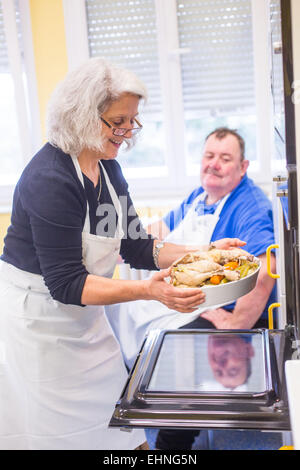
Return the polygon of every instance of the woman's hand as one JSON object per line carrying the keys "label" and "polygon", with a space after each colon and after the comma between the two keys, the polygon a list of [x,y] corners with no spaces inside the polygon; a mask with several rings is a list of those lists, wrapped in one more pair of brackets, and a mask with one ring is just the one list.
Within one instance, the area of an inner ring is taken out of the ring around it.
{"label": "woman's hand", "polygon": [[246,245],[246,242],[239,240],[241,239],[235,238],[225,238],[212,242],[212,244],[218,249],[222,249],[226,250],[234,248],[237,248]]}
{"label": "woman's hand", "polygon": [[[176,260],[180,258],[186,254],[190,252],[201,251],[205,251],[209,249],[208,245],[202,246],[177,245],[177,244],[167,242],[159,252],[158,261],[160,268],[167,268]],[[224,238],[211,243],[217,248],[220,249],[227,249],[241,247],[247,244],[243,241],[242,241],[237,238]],[[158,244],[158,239],[153,242]]]}
{"label": "woman's hand", "polygon": [[158,272],[153,275],[150,280],[145,281],[149,283],[148,288],[148,294],[150,299],[159,301],[171,309],[183,313],[193,313],[205,300],[205,295],[200,288],[176,288],[164,280],[170,275],[170,269],[166,269]]}

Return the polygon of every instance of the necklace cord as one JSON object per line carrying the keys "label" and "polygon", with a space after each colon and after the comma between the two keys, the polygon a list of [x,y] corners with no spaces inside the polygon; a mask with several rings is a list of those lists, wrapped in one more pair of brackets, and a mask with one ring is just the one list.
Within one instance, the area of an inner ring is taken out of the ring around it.
{"label": "necklace cord", "polygon": [[99,191],[97,199],[98,203],[99,202],[101,194],[102,188],[102,183],[101,168],[100,163],[99,165]]}

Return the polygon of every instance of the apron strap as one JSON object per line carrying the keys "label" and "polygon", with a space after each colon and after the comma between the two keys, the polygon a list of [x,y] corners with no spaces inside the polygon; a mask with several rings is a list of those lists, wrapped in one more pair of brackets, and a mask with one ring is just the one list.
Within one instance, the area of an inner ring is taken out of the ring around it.
{"label": "apron strap", "polygon": [[[76,170],[77,175],[79,179],[82,184],[82,185],[84,189],[84,181],[82,172],[77,157],[71,156],[72,160]],[[88,200],[86,200],[87,204],[86,216],[83,229],[83,232],[90,233],[90,226],[89,207]]]}
{"label": "apron strap", "polygon": [[[108,189],[114,206],[118,216],[118,222],[116,230],[116,238],[122,238],[124,234],[122,227],[122,212],[121,205],[115,190],[113,186],[110,181],[109,177],[101,161],[98,161],[102,169]],[[71,156],[74,165],[76,170],[77,175],[84,188],[84,180],[82,172],[77,157]],[[90,233],[90,228],[89,205],[87,199],[87,208],[85,221],[83,229],[83,232]]]}
{"label": "apron strap", "polygon": [[102,169],[106,182],[111,198],[117,214],[118,216],[118,222],[116,230],[116,235],[118,238],[122,238],[124,234],[122,227],[122,217],[123,219],[121,205],[119,199],[115,190],[103,165],[99,159],[99,163]]}
{"label": "apron strap", "polygon": [[[231,194],[230,192],[229,194],[228,194],[222,198],[216,209],[214,213],[215,216],[219,216],[227,200]],[[199,201],[204,201],[207,195],[207,193],[208,192],[204,191],[197,197],[196,197],[192,204],[192,209],[196,209],[195,208]]]}

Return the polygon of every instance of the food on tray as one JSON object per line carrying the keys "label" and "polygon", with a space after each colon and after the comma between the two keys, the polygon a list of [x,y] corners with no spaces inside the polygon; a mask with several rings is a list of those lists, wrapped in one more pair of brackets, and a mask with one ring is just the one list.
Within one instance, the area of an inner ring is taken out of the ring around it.
{"label": "food on tray", "polygon": [[255,272],[259,267],[259,260],[244,250],[237,248],[229,250],[221,250],[214,248],[207,251],[190,252],[174,262],[171,269],[171,281],[174,286],[179,287],[192,287],[213,286],[223,284],[241,279]]}

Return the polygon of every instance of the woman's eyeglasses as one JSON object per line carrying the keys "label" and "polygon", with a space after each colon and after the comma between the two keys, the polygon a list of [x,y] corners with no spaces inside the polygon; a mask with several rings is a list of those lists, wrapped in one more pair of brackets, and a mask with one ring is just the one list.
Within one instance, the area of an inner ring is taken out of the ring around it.
{"label": "woman's eyeglasses", "polygon": [[101,117],[100,116],[101,121],[108,127],[111,128],[112,132],[113,135],[118,136],[125,136],[128,132],[132,132],[132,135],[134,135],[138,133],[143,127],[136,118],[134,121],[138,126],[139,127],[134,127],[130,129],[126,128],[115,128],[104,119]]}

